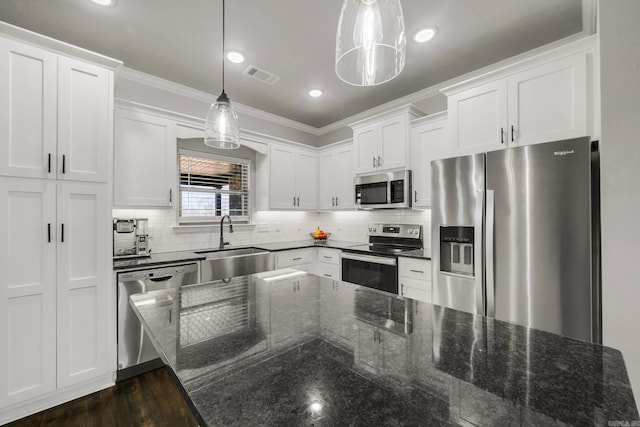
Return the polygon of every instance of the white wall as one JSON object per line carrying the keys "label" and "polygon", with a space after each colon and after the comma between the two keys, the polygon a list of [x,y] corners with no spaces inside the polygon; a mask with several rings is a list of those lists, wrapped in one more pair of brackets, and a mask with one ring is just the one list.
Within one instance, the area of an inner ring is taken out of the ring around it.
{"label": "white wall", "polygon": [[[394,210],[390,211],[355,211],[328,213],[273,211],[259,211],[254,214],[253,220],[255,224],[267,223],[269,232],[259,232],[257,227],[235,226],[233,235],[228,233],[227,225],[225,225],[225,241],[230,242],[232,246],[252,245],[269,242],[281,242],[311,239],[308,233],[313,232],[318,225],[324,230],[332,233],[330,239],[361,243],[367,241],[367,223],[384,222],[416,224],[423,225],[425,246],[430,246],[430,211],[409,211]],[[219,244],[219,227],[191,232],[174,228],[176,221],[175,209],[113,209],[113,217],[130,218],[148,218],[151,231],[151,246],[153,253],[212,248],[217,248]]]}
{"label": "white wall", "polygon": [[636,397],[640,396],[640,271],[638,265],[640,255],[640,0],[607,0],[599,2],[599,21],[600,43],[602,138],[601,146],[602,208],[602,275],[603,297],[603,344],[622,350]]}

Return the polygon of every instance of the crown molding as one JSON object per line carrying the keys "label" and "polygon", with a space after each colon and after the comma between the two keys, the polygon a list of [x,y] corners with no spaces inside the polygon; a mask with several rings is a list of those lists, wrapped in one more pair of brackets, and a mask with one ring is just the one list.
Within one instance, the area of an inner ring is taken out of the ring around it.
{"label": "crown molding", "polygon": [[123,65],[122,61],[82,48],[30,31],[2,21],[0,21],[0,34],[20,42],[26,43],[58,53],[68,55],[105,67],[115,70],[119,69]]}
{"label": "crown molding", "polygon": [[[126,67],[118,69],[117,78],[126,80],[160,89],[167,92],[182,96],[209,104],[216,98],[216,96],[181,84]],[[318,128],[308,125],[240,103],[233,101],[233,107],[238,112],[256,118],[266,120],[270,122],[317,136],[321,135]]]}

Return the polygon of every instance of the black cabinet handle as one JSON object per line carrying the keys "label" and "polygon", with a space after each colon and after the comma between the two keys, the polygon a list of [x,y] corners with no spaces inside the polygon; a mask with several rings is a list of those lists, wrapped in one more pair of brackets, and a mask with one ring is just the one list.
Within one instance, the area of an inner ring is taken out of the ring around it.
{"label": "black cabinet handle", "polygon": [[48,153],[48,173],[51,173],[51,153]]}
{"label": "black cabinet handle", "polygon": [[501,143],[504,144],[504,129],[502,128],[500,129]]}
{"label": "black cabinet handle", "polygon": [[513,143],[514,139],[514,127],[515,126],[511,125],[511,140]]}
{"label": "black cabinet handle", "polygon": [[424,274],[424,271],[419,270],[415,270],[411,269],[408,271],[421,274]]}
{"label": "black cabinet handle", "polygon": [[63,154],[62,157],[62,173],[65,174],[66,172],[65,173],[66,165],[66,155]]}
{"label": "black cabinet handle", "polygon": [[172,203],[172,189],[170,189],[169,192],[169,203]]}
{"label": "black cabinet handle", "polygon": [[51,223],[49,223],[47,224],[48,232],[47,230],[48,236],[48,243],[51,243]]}
{"label": "black cabinet handle", "polygon": [[64,243],[64,223],[62,223],[61,226],[61,242]]}
{"label": "black cabinet handle", "polygon": [[417,202],[417,190],[415,190],[414,193],[414,202],[418,203]]}
{"label": "black cabinet handle", "polygon": [[335,206],[338,206],[338,198],[336,195],[335,200]]}

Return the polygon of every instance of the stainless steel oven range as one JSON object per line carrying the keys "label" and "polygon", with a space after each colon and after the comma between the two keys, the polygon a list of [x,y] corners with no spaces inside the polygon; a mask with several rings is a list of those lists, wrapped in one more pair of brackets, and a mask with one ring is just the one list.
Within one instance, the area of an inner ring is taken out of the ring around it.
{"label": "stainless steel oven range", "polygon": [[341,280],[347,282],[368,287],[379,290],[397,294],[398,290],[397,256],[404,252],[423,248],[422,226],[410,224],[369,224],[368,228],[369,244],[345,248],[341,254]]}

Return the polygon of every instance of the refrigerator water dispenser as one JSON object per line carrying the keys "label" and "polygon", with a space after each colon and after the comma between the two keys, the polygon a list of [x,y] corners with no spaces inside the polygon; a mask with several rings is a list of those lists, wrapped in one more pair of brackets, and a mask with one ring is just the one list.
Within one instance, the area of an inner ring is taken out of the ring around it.
{"label": "refrigerator water dispenser", "polygon": [[440,226],[440,272],[457,274],[474,277],[474,227],[464,226]]}

